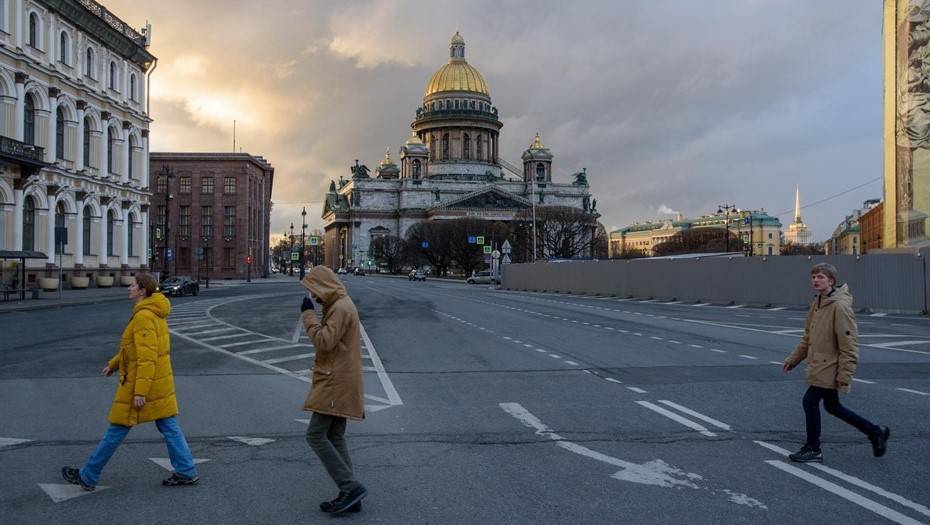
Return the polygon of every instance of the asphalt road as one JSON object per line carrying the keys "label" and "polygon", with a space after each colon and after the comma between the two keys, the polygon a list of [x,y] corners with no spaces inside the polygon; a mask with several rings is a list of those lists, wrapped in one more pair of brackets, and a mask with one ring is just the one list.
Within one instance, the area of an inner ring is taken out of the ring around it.
{"label": "asphalt road", "polygon": [[135,427],[104,472],[99,490],[88,494],[62,484],[60,466],[82,464],[102,435],[116,380],[97,375],[113,351],[131,308],[129,302],[0,315],[0,523],[167,523],[181,520],[208,523],[308,523],[338,519],[373,523],[930,523],[930,494],[925,467],[930,463],[930,319],[904,316],[860,317],[861,347],[858,380],[843,403],[893,431],[887,456],[875,460],[865,438],[838,420],[824,414],[824,466],[792,464],[783,456],[803,443],[803,369],[784,374],[779,364],[798,341],[805,312],[691,305],[499,291],[482,286],[373,277],[344,278],[362,316],[367,420],[349,425],[349,441],[358,478],[370,489],[362,513],[333,518],[318,511],[318,503],[337,492],[303,438],[308,414],[301,411],[314,351],[297,325],[302,288],[296,283],[235,288],[172,301],[172,356],[181,411],[179,421],[200,464],[202,482],[196,487],[164,488],[159,481],[169,473],[157,461],[168,456],[154,425]]}

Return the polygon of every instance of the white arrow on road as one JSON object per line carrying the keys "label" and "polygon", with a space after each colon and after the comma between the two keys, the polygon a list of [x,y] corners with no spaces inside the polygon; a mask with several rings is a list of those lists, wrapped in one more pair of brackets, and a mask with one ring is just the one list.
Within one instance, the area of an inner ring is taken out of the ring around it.
{"label": "white arrow on road", "polygon": [[229,436],[228,439],[243,443],[247,445],[254,446],[259,446],[270,443],[275,441],[274,439],[264,438],[259,438],[240,436]]}
{"label": "white arrow on road", "polygon": [[[68,484],[49,484],[39,483],[39,487],[52,499],[54,503],[57,503],[78,497],[95,493],[85,490],[78,485]],[[95,491],[107,490],[109,486],[97,485]]]}
{"label": "white arrow on road", "polygon": [[28,442],[33,441],[28,439],[8,438],[0,438],[0,447],[10,446]]}
{"label": "white arrow on road", "polygon": [[[170,462],[170,458],[149,458],[149,459],[169,472],[173,470],[173,468]],[[195,465],[203,463],[210,461],[210,459],[194,459],[193,461]]]}

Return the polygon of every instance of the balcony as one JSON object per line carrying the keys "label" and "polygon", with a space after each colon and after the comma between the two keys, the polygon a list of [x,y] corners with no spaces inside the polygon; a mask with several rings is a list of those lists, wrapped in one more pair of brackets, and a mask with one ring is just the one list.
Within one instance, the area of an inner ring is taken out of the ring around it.
{"label": "balcony", "polygon": [[427,122],[437,120],[460,119],[465,119],[482,120],[491,123],[500,124],[496,111],[490,112],[472,109],[446,109],[442,110],[425,111],[418,110],[415,123]]}
{"label": "balcony", "polygon": [[44,160],[44,148],[38,146],[32,145],[4,136],[0,136],[0,159],[15,164],[23,165],[36,168],[40,168],[46,166]]}

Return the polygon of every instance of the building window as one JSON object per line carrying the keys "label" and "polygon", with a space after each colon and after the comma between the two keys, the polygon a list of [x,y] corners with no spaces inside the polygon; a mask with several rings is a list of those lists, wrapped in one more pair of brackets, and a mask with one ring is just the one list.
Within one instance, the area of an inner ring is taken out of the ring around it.
{"label": "building window", "polygon": [[24,135],[23,139],[26,144],[35,145],[35,105],[32,95],[26,95],[24,103]]}
{"label": "building window", "polygon": [[204,237],[213,237],[213,206],[203,206],[201,209],[201,229],[202,227],[201,236]]}
{"label": "building window", "polygon": [[113,130],[109,130],[109,133],[107,133],[108,148],[107,149],[107,173],[113,174],[113,166],[114,152],[116,141],[115,134]]}
{"label": "building window", "polygon": [[41,29],[39,25],[39,18],[37,14],[33,12],[29,16],[29,23],[28,44],[34,48],[39,48],[39,40],[38,36]]}
{"label": "building window", "polygon": [[127,176],[131,181],[133,177],[133,151],[136,146],[135,140],[134,136],[130,135],[128,141],[127,147],[129,148],[128,157]]}
{"label": "building window", "polygon": [[540,163],[539,162],[536,166],[536,180],[539,182],[545,182],[545,168],[544,164]]}
{"label": "building window", "polygon": [[471,142],[469,134],[465,133],[463,136],[463,152],[462,157],[467,160],[471,158]]}
{"label": "building window", "polygon": [[413,174],[412,172],[413,179],[420,179],[421,164],[419,159],[414,159],[412,163],[412,168]]}
{"label": "building window", "polygon": [[482,136],[479,134],[476,138],[476,160],[484,160],[483,144],[482,140]]}
{"label": "building window", "polygon": [[[57,238],[59,228],[65,228],[65,211],[63,203],[59,202],[56,207],[54,218],[56,230],[55,234]],[[63,250],[64,246],[62,245],[55,238],[54,249],[56,254],[64,254]],[[65,238],[63,243],[67,243],[67,238]]]}
{"label": "building window", "polygon": [[210,194],[214,193],[214,177],[210,176],[202,176],[201,179],[201,185],[200,194]]}
{"label": "building window", "polygon": [[157,176],[156,191],[158,193],[167,193],[168,189],[168,178],[164,176]]}
{"label": "building window", "polygon": [[224,206],[224,237],[231,238],[235,236],[235,228],[236,208],[233,206]]}
{"label": "building window", "polygon": [[35,249],[35,203],[33,197],[27,197],[24,204],[23,211],[23,251],[31,251]]}
{"label": "building window", "polygon": [[224,179],[224,194],[236,194],[236,181],[235,177],[227,176]]}
{"label": "building window", "polygon": [[190,248],[187,246],[180,246],[178,252],[178,267],[189,268],[190,266]]}
{"label": "building window", "polygon": [[94,72],[95,68],[95,54],[93,48],[89,47],[86,49],[85,60],[85,67],[86,65],[85,76],[86,76],[92,79],[96,78]]}
{"label": "building window", "polygon": [[90,214],[90,209],[85,208],[82,222],[83,234],[83,255],[91,255],[92,231],[92,218]]}
{"label": "building window", "polygon": [[179,193],[187,194],[191,193],[191,176],[181,176],[179,179]]}
{"label": "building window", "polygon": [[128,244],[127,248],[128,250],[127,255],[130,257],[134,256],[134,237],[135,223],[132,223],[131,216],[127,214],[127,218],[124,223],[128,230]]}
{"label": "building window", "polygon": [[772,233],[768,233],[768,238],[771,239],[773,238],[773,234]]}
{"label": "building window", "polygon": [[441,150],[442,160],[449,160],[450,157],[449,152],[449,134],[447,133],[442,135]]}
{"label": "building window", "polygon": [[117,69],[115,61],[111,61],[109,65],[109,88],[112,90],[117,90]]}
{"label": "building window", "polygon": [[70,40],[67,32],[63,31],[60,33],[59,44],[59,62],[70,65],[69,54],[70,56]]}
{"label": "building window", "polygon": [[56,159],[64,159],[64,139],[65,133],[64,114],[63,109],[59,106],[56,112],[56,141],[55,145],[56,151]]}
{"label": "building window", "polygon": [[130,77],[129,94],[131,100],[135,101],[137,100],[136,83],[136,75],[131,73]]}
{"label": "building window", "polygon": [[179,206],[179,235],[183,237],[190,237],[191,231],[191,211],[190,206]]}
{"label": "building window", "polygon": [[84,122],[83,137],[83,153],[84,161],[85,165],[89,167],[93,167],[91,161],[91,149],[90,145],[91,141],[91,130],[92,122],[89,118],[85,118]]}
{"label": "building window", "polygon": [[233,269],[235,265],[235,253],[233,248],[228,248],[224,248],[224,268],[229,269]]}
{"label": "building window", "polygon": [[106,227],[107,235],[106,252],[107,256],[114,256],[114,224],[115,218],[112,209],[106,213]]}

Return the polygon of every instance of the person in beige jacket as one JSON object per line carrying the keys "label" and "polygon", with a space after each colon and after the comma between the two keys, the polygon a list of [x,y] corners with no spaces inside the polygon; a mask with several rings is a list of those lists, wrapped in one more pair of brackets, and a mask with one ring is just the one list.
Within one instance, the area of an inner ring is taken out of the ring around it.
{"label": "person in beige jacket", "polygon": [[811,304],[807,314],[803,336],[797,347],[784,361],[783,370],[788,373],[804,360],[808,361],[806,379],[809,386],[803,398],[803,406],[806,417],[807,440],[799,452],[789,455],[790,460],[798,462],[823,462],[820,439],[821,433],[820,404],[822,400],[827,412],[855,427],[869,438],[875,458],[885,455],[887,442],[891,429],[873,424],[842,405],[839,400],[838,392],[849,393],[858,360],[857,326],[852,306],[853,299],[846,284],[836,287],[837,269],[830,264],[820,263],[813,266],[811,272],[812,287],[819,293]]}
{"label": "person in beige jacket", "polygon": [[[360,320],[355,306],[342,283],[333,271],[323,266],[315,266],[301,282],[309,292],[309,297],[305,297],[301,307],[303,324],[310,340],[315,348],[315,361],[312,371],[312,386],[303,406],[304,410],[313,412],[306,434],[307,442],[317,455],[340,491],[335,499],[320,503],[321,510],[328,513],[357,512],[361,510],[361,501],[367,494],[365,487],[355,479],[345,437],[347,419],[362,420],[364,416],[364,400],[360,342]],[[322,306],[322,315],[318,319],[314,307],[314,301]]]}

